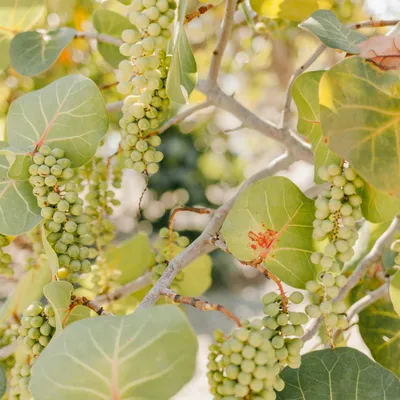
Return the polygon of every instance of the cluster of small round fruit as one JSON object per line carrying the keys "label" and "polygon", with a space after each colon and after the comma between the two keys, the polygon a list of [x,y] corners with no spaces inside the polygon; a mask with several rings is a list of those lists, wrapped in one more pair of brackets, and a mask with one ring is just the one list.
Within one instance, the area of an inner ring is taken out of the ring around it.
{"label": "cluster of small round fruit", "polygon": [[52,306],[48,304],[44,306],[39,300],[29,305],[24,311],[21,320],[21,325],[18,329],[19,337],[19,341],[23,342],[29,354],[37,358],[50,341],[55,331],[56,323],[55,314]]}
{"label": "cluster of small round fruit", "polygon": [[8,395],[8,400],[31,400],[32,396],[29,389],[29,385],[31,373],[31,368],[36,359],[23,352],[17,354],[16,361],[14,367],[11,369],[7,395]]}
{"label": "cluster of small round fruit", "polygon": [[33,156],[33,163],[29,168],[30,176],[29,180],[33,187],[33,193],[37,198],[38,205],[41,209],[41,214],[45,221],[45,227],[48,232],[47,239],[58,256],[60,268],[57,273],[60,279],[68,279],[73,283],[77,281],[80,273],[90,272],[92,263],[88,260],[96,257],[95,249],[89,248],[94,243],[94,239],[90,232],[90,217],[83,215],[83,200],[78,196],[78,184],[71,180],[74,176],[74,171],[70,168],[71,162],[65,155],[63,150],[59,148],[52,149],[43,144]]}
{"label": "cluster of small round fruit", "polygon": [[[222,331],[214,332],[216,343],[210,346],[207,366],[209,371],[207,375],[211,392],[216,400],[237,400],[241,399],[258,400],[276,400],[276,391],[282,391],[286,383],[278,376],[283,367],[299,368],[301,361],[300,352],[304,344],[301,339],[293,336],[300,336],[304,333],[301,324],[306,323],[308,319],[304,313],[288,312],[283,311],[282,297],[273,291],[263,296],[264,312],[267,316],[262,319],[257,319],[251,322],[245,322],[242,327],[235,329],[229,337],[225,337]],[[303,302],[303,295],[299,292],[295,292],[288,298],[294,305]]]}
{"label": "cluster of small round fruit", "polygon": [[[5,322],[0,324],[0,348],[7,346],[16,340],[18,335],[18,324],[13,322]],[[15,358],[13,354],[2,361],[7,368],[11,368],[15,362]]]}
{"label": "cluster of small round fruit", "polygon": [[149,136],[150,130],[157,128],[162,122],[166,118],[170,103],[166,89],[166,81],[171,59],[166,53],[168,41],[170,37],[169,27],[175,17],[176,2],[165,0],[133,0],[130,8],[129,19],[133,26],[122,33],[123,43],[120,48],[120,53],[130,59],[121,61],[116,75],[119,82],[117,89],[120,93],[127,95],[122,108],[123,114],[120,124],[122,131],[121,147],[126,158],[125,167],[132,168],[138,172],[146,172],[152,175],[158,171],[158,164],[163,158],[163,154],[155,149],[161,144],[160,136]]}
{"label": "cluster of small round fruit", "polygon": [[0,275],[8,276],[12,276],[14,271],[13,270],[10,265],[12,261],[12,258],[10,254],[4,252],[2,249],[10,244],[10,239],[6,236],[2,234],[0,234]]}
{"label": "cluster of small round fruit", "polygon": [[[151,269],[153,283],[157,282],[168,266],[168,262],[184,248],[188,246],[190,242],[188,238],[184,236],[180,236],[176,231],[172,232],[171,241],[169,239],[169,232],[168,228],[162,228],[159,233],[160,239],[153,244],[158,253],[156,256],[156,265]],[[183,281],[185,272],[182,269],[177,275],[170,287],[170,289],[178,293],[180,292],[180,282]]]}
{"label": "cluster of small round fruit", "polygon": [[356,223],[362,216],[360,206],[362,199],[357,193],[357,189],[363,187],[363,181],[351,167],[346,167],[332,163],[329,167],[322,167],[318,170],[318,174],[321,179],[330,183],[331,187],[320,195],[315,202],[316,208],[313,237],[316,241],[323,241],[328,239],[328,243],[322,252],[316,252],[311,255],[311,262],[321,268],[316,281],[309,281],[306,285],[307,290],[312,294],[311,298],[312,304],[306,307],[307,314],[314,319],[322,314],[328,331],[334,328],[347,329],[348,322],[344,314],[346,307],[344,302],[340,301],[336,302],[331,301],[339,294],[339,289],[346,284],[346,277],[341,272],[343,263],[351,260],[354,254],[353,248],[358,238]]}

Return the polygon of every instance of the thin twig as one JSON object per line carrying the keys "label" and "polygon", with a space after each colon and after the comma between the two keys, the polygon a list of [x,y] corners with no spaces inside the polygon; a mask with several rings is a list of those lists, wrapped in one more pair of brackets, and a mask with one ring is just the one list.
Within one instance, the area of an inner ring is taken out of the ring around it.
{"label": "thin twig", "polygon": [[214,7],[214,5],[212,4],[207,4],[207,5],[199,7],[199,8],[191,13],[186,15],[184,19],[184,24],[186,24],[192,21],[193,19],[198,18]]}
{"label": "thin twig", "polygon": [[218,304],[213,304],[194,297],[182,296],[169,289],[163,289],[161,294],[166,296],[175,302],[179,304],[184,304],[189,305],[203,311],[218,311],[226,315],[230,319],[234,321],[239,328],[241,325],[240,319],[230,312],[227,308],[222,305]]}
{"label": "thin twig", "polygon": [[77,31],[75,37],[78,38],[94,39],[98,41],[99,42],[113,45],[117,46],[121,46],[124,42],[119,38],[112,36],[104,34],[93,32],[87,32]]}
{"label": "thin twig", "polygon": [[172,126],[180,123],[188,117],[197,112],[211,106],[210,102],[205,102],[201,103],[187,109],[186,110],[179,113],[165,122],[163,125],[150,132],[151,133],[147,136],[154,136],[160,134],[164,132]]}
{"label": "thin twig", "polygon": [[237,0],[227,0],[226,2],[224,18],[223,21],[221,31],[216,47],[213,52],[208,75],[208,79],[210,82],[214,82],[217,80],[223,56],[228,42],[231,36],[232,29],[233,25],[233,18],[237,4]]}
{"label": "thin twig", "polygon": [[71,306],[75,306],[80,305],[87,307],[92,310],[98,315],[103,315],[108,316],[113,315],[113,314],[105,310],[104,309],[104,308],[93,301],[86,298],[87,297],[82,297],[72,296],[71,299]]}

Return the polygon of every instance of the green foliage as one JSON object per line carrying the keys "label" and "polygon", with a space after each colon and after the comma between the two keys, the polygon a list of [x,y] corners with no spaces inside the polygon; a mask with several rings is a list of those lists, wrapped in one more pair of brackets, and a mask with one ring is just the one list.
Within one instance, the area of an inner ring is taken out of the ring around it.
{"label": "green foliage", "polygon": [[[124,17],[119,14],[109,10],[103,9],[97,9],[93,15],[93,24],[95,28],[99,33],[104,34],[118,38],[120,38],[123,31],[127,29],[132,29],[132,25],[127,18]],[[105,43],[98,43],[98,50],[103,57],[112,67],[117,68],[119,63],[126,58],[120,52],[118,47],[114,45]]]}
{"label": "green foliage", "polygon": [[[145,273],[154,263],[154,253],[150,245],[149,239],[147,235],[143,233],[140,233],[123,242],[116,247],[108,250],[105,255],[106,260],[112,268],[120,271],[121,273],[119,281],[122,285],[136,279]],[[132,254],[136,255],[132,258]]]}
{"label": "green foliage", "polygon": [[11,104],[7,117],[7,138],[11,147],[26,152],[30,152],[40,145],[46,144],[52,147],[58,147],[62,149],[68,154],[74,168],[84,165],[94,156],[100,141],[106,133],[108,128],[108,116],[104,101],[97,87],[91,80],[80,75],[69,75],[58,80],[40,90],[29,93],[19,98]]}
{"label": "green foliage", "polygon": [[388,221],[393,219],[400,209],[400,199],[376,189],[372,186],[366,183],[360,190],[360,195],[362,198],[361,210],[364,218],[371,222],[376,223]]}
{"label": "green foliage", "polygon": [[298,110],[298,121],[297,128],[298,132],[310,139],[313,148],[314,156],[314,179],[316,183],[324,183],[317,173],[318,169],[323,165],[327,166],[340,162],[340,157],[330,151],[323,140],[320,117],[320,108],[318,98],[319,83],[323,75],[324,71],[314,71],[301,74],[294,82],[291,89],[292,95]]}
{"label": "green foliage", "polygon": [[328,139],[328,145],[330,149],[350,162],[353,168],[370,184],[381,191],[395,195],[400,195],[400,165],[398,153],[398,110],[400,106],[400,101],[398,91],[399,71],[383,71],[362,59],[355,56],[346,59],[332,67],[321,79],[319,93],[321,108],[321,118],[323,135]]}
{"label": "green foliage", "polygon": [[269,18],[276,18],[287,19],[295,21],[300,21],[306,18],[315,11],[321,9],[327,9],[331,8],[334,2],[333,0],[249,0],[252,7],[259,15],[263,15]]}
{"label": "green foliage", "polygon": [[76,33],[75,29],[69,28],[61,28],[57,30],[46,32],[38,31],[24,32],[15,36],[11,42],[10,50],[11,64],[17,73],[27,76],[34,76],[44,72],[50,68],[58,58],[63,49],[72,41]]}
{"label": "green foliage", "polygon": [[400,271],[397,271],[396,273],[391,280],[390,285],[390,295],[393,306],[398,315],[400,315]]}
{"label": "green foliage", "polygon": [[39,21],[45,10],[45,0],[2,0],[0,4],[0,51],[1,55],[0,60],[0,71],[8,68],[10,61],[9,52],[11,39],[16,32],[28,30]]}
{"label": "green foliage", "polygon": [[357,45],[359,43],[366,40],[368,37],[341,24],[333,12],[326,10],[319,10],[310,15],[312,16],[298,26],[309,31],[319,38],[327,47],[343,50],[343,51],[354,54],[359,54],[360,50]]}
{"label": "green foliage", "polygon": [[12,294],[2,305],[0,309],[0,323],[1,323],[7,320],[14,314],[21,314],[32,302],[41,298],[43,294],[43,289],[51,280],[51,273],[47,261],[42,260],[38,260],[37,266],[31,269],[20,278]]}
{"label": "green foliage", "polygon": [[36,203],[36,200],[32,193],[32,187],[28,181],[15,181],[10,179],[7,174],[9,166],[6,156],[0,154],[0,232],[6,235],[15,236],[21,234],[30,230],[41,221],[40,210]]}
{"label": "green foliage", "polygon": [[10,152],[5,153],[10,165],[8,172],[8,177],[12,180],[21,181],[26,181],[29,177],[29,167],[32,163],[32,159],[30,155],[18,154]]}
{"label": "green foliage", "polygon": [[183,26],[187,2],[188,1],[184,0],[179,2],[177,24],[176,22],[175,31],[174,46],[172,54],[172,59],[166,85],[167,93],[170,100],[182,104],[186,104],[191,93],[195,88],[197,80],[197,65],[190,44]]}
{"label": "green foliage", "polygon": [[[315,269],[310,260],[310,256],[313,251],[311,237],[313,228],[312,224],[314,219],[314,203],[303,194],[289,179],[281,177],[270,177],[258,181],[247,188],[240,194],[222,227],[222,232],[225,238],[229,249],[236,258],[243,261],[254,261],[261,256],[265,267],[286,283],[297,288],[304,288],[306,283],[314,277]],[[253,238],[255,234],[260,240],[261,246]]]}
{"label": "green foliage", "polygon": [[5,394],[7,386],[7,380],[6,371],[2,363],[0,363],[0,399]]}
{"label": "green foliage", "polygon": [[[135,314],[124,317],[99,317],[76,322],[65,329],[61,335],[53,339],[32,368],[31,389],[34,397],[44,400],[49,399],[69,400],[73,397],[87,400],[108,399],[113,397],[121,399],[138,398],[150,398],[156,400],[165,400],[171,398],[184,384],[190,380],[194,372],[197,347],[196,337],[185,316],[176,306],[167,305],[146,309],[138,310]],[[85,358],[81,358],[84,350]]]}
{"label": "green foliage", "polygon": [[350,348],[335,348],[311,352],[302,356],[302,363],[300,369],[285,368],[281,374],[281,378],[286,382],[285,389],[279,393],[277,399],[282,400],[292,400],[301,398],[305,400],[321,400],[330,399],[334,400],[355,399],[389,399],[394,400],[400,397],[400,382],[396,376],[357,350]]}
{"label": "green foliage", "polygon": [[43,223],[41,225],[41,237],[46,256],[47,256],[48,263],[52,273],[52,276],[56,274],[59,268],[59,263],[58,256],[53,248],[49,242],[48,243],[47,237],[49,233],[46,230]]}

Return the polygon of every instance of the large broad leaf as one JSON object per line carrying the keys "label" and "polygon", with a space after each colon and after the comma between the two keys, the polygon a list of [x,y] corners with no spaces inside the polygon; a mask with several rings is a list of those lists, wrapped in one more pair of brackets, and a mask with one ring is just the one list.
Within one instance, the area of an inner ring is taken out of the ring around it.
{"label": "large broad leaf", "polygon": [[309,138],[313,147],[314,157],[314,179],[316,183],[323,183],[317,172],[320,167],[324,165],[328,165],[340,162],[340,157],[330,151],[324,141],[322,134],[320,115],[320,108],[318,98],[319,83],[324,71],[314,71],[301,74],[294,82],[291,89],[292,94],[298,110],[298,121],[297,128],[298,132]]}
{"label": "large broad leaf", "polygon": [[23,32],[15,36],[11,42],[10,53],[12,67],[21,75],[30,76],[34,76],[44,72],[52,66],[66,46],[72,41],[76,33],[75,29],[69,28],[61,28],[57,30],[48,32],[40,31]]}
{"label": "large broad leaf", "polygon": [[175,29],[174,46],[172,56],[172,60],[169,71],[166,86],[167,94],[171,100],[180,104],[187,104],[189,96],[196,86],[197,78],[197,65],[188,39],[184,27],[184,20],[187,1],[185,0],[179,2],[178,13],[178,18]]}
{"label": "large broad leaf", "polygon": [[378,223],[387,221],[392,220],[397,213],[400,212],[400,199],[393,196],[387,193],[382,192],[376,189],[370,185],[366,183],[360,191],[360,194],[362,198],[361,208],[363,216],[369,221],[374,223]]}
{"label": "large broad leaf", "polygon": [[400,377],[400,364],[398,361],[400,357],[400,316],[394,311],[393,306],[388,297],[374,303],[359,314],[359,327],[360,333],[365,343],[368,347],[375,360],[398,375]]}
{"label": "large broad leaf", "polygon": [[298,399],[311,400],[384,400],[395,400],[400,398],[400,382],[395,375],[357,350],[350,348],[335,348],[316,351],[303,355],[300,369],[293,369],[286,367],[280,375],[285,382],[285,387],[283,391],[278,393],[278,400],[294,400]]}
{"label": "large broad leaf", "polygon": [[222,230],[229,249],[236,258],[243,261],[253,261],[262,258],[265,267],[286,283],[294,287],[303,288],[308,281],[314,278],[315,269],[310,260],[310,256],[313,251],[311,235],[315,209],[313,201],[307,198],[290,179],[282,177],[270,177],[258,181],[247,188],[240,194],[223,225]]}
{"label": "large broad leaf", "polygon": [[6,371],[3,365],[3,364],[0,363],[0,399],[5,394],[7,386],[7,378]]}
{"label": "large broad leaf", "polygon": [[132,315],[124,317],[99,317],[77,322],[67,327],[62,334],[51,341],[33,367],[30,387],[34,397],[41,400],[54,399],[60,400],[139,399],[168,400],[186,383],[190,380],[195,370],[197,346],[196,337],[184,314],[175,306],[168,305],[139,310]]}
{"label": "large broad leaf", "polygon": [[31,152],[40,145],[46,144],[53,148],[61,148],[66,152],[66,156],[72,161],[72,167],[75,168],[85,164],[93,157],[101,140],[107,132],[109,120],[105,104],[99,90],[92,80],[79,75],[70,75],[56,81],[44,88],[24,95],[12,103],[7,116],[7,137],[11,147],[27,152]]}
{"label": "large broad leaf", "polygon": [[382,191],[400,196],[400,108],[399,85],[400,71],[383,71],[359,57],[353,56],[337,64],[324,74],[321,80],[319,90],[319,96],[321,107],[321,117],[323,134],[327,137],[330,149],[344,158],[352,165],[368,183]]}
{"label": "large broad leaf", "polygon": [[27,181],[15,181],[9,178],[7,172],[8,172],[9,164],[5,155],[0,155],[0,233],[11,236],[15,236],[27,232],[39,223],[42,219],[40,213],[40,209],[37,205],[37,201],[32,192],[32,185]]}
{"label": "large broad leaf", "polygon": [[118,246],[107,251],[105,255],[107,262],[112,269],[120,270],[121,274],[119,280],[122,285],[132,281],[143,275],[154,263],[155,256],[151,246],[147,235],[143,233],[140,233],[125,241]]}
{"label": "large broad leaf", "polygon": [[334,2],[333,0],[249,0],[252,7],[259,15],[263,15],[272,18],[276,18],[287,19],[295,21],[302,21],[315,11],[321,9],[327,9],[331,8]]}
{"label": "large broad leaf", "polygon": [[352,30],[341,24],[333,12],[326,10],[318,10],[312,14],[310,18],[309,18],[298,26],[311,32],[315,35],[327,46],[333,48],[342,50],[349,53],[356,54],[360,53],[360,48],[356,45],[369,38],[357,31]]}
{"label": "large broad leaf", "polygon": [[6,69],[10,63],[9,51],[10,47],[10,42],[14,35],[22,31],[30,29],[41,17],[45,9],[45,0],[0,0],[0,52],[1,56],[0,61],[0,70]]}
{"label": "large broad leaf", "polygon": [[46,260],[39,259],[37,265],[24,274],[19,280],[12,294],[8,298],[6,302],[0,307],[0,323],[1,323],[9,319],[14,313],[18,315],[24,311],[26,307],[32,303],[32,302],[41,298],[43,294],[43,287],[51,281],[51,273]]}
{"label": "large broad leaf", "polygon": [[396,273],[391,280],[390,285],[390,297],[394,308],[398,315],[400,315],[400,271],[397,271]]}
{"label": "large broad leaf", "polygon": [[[135,27],[130,23],[128,19],[117,13],[104,9],[97,9],[93,15],[93,24],[96,30],[100,33],[115,37],[120,38],[123,31],[127,29],[135,29]],[[117,68],[119,63],[126,58],[120,52],[118,47],[107,43],[98,43],[98,50],[107,62],[113,67]]]}

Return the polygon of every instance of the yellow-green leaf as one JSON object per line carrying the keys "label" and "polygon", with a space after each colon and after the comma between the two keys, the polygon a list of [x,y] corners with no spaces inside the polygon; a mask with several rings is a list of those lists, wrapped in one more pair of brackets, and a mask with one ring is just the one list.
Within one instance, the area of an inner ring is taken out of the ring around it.
{"label": "yellow-green leaf", "polygon": [[321,108],[321,118],[323,135],[328,139],[328,147],[348,161],[367,182],[379,190],[395,195],[400,197],[400,70],[394,71],[383,71],[360,57],[354,56],[342,61],[334,66],[322,76],[319,88],[319,97]]}
{"label": "yellow-green leaf", "polygon": [[313,147],[314,157],[314,179],[316,183],[323,183],[317,173],[318,169],[324,165],[329,165],[340,161],[340,157],[331,151],[324,142],[321,126],[320,115],[320,108],[318,99],[319,83],[325,71],[314,71],[301,74],[294,82],[291,89],[292,95],[298,110],[298,121],[297,128],[298,132],[309,138]]}
{"label": "yellow-green leaf", "polygon": [[247,188],[241,193],[223,224],[222,231],[228,247],[232,254],[241,261],[253,261],[262,258],[265,267],[286,283],[297,288],[305,288],[305,283],[314,278],[315,268],[309,259],[313,251],[312,234],[315,208],[314,202],[306,197],[295,184],[285,177],[270,177],[258,181]]}
{"label": "yellow-green leaf", "polygon": [[394,308],[398,315],[400,315],[400,271],[397,271],[396,273],[391,280],[390,285],[390,297]]}

